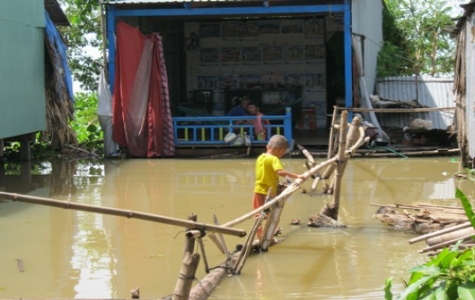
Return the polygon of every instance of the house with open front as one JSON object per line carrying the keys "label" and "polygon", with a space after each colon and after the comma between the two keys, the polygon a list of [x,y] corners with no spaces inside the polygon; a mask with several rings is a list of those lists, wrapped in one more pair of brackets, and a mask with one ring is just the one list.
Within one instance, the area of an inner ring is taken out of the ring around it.
{"label": "house with open front", "polygon": [[[227,131],[240,132],[226,118],[226,113],[246,95],[260,107],[261,112],[272,120],[269,134],[280,133],[289,138],[315,135],[329,127],[334,105],[349,107],[354,105],[355,86],[360,86],[361,78],[369,92],[374,92],[377,56],[382,43],[382,13],[384,5],[382,0],[330,0],[316,1],[300,0],[284,1],[280,0],[240,1],[234,0],[214,1],[104,0],[108,56],[107,70],[114,106],[114,138],[121,144],[138,150],[136,155],[149,157],[173,155],[173,147],[222,144]],[[356,75],[354,65],[356,47],[365,73]],[[254,129],[244,127],[245,133],[255,139]],[[146,97],[161,98],[156,105]],[[254,144],[264,144],[264,141],[250,140]],[[292,117],[286,126],[285,114]],[[175,138],[173,143],[166,141],[171,138]]]}

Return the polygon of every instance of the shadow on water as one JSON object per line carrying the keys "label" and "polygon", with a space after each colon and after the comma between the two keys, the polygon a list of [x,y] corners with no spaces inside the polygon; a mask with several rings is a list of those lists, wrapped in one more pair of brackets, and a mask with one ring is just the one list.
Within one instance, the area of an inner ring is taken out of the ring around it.
{"label": "shadow on water", "polygon": [[[387,159],[354,159],[349,162],[343,180],[339,218],[349,228],[337,230],[307,227],[305,220],[332,198],[318,191],[314,197],[297,191],[286,203],[280,222],[282,242],[270,248],[269,252],[254,254],[247,261],[241,275],[226,277],[211,297],[224,299],[383,299],[385,278],[394,277],[394,291],[402,290],[402,281],[408,278],[408,269],[424,261],[425,257],[417,252],[421,245],[410,246],[407,241],[414,236],[410,233],[397,231],[373,218],[376,208],[373,204],[388,204],[424,201],[447,205],[458,205],[455,195],[455,187],[461,188],[473,200],[473,184],[469,181],[459,181],[452,176],[459,171],[459,163],[452,158]],[[140,286],[142,298],[155,298],[172,294],[180,268],[184,244],[184,228],[112,216],[2,200],[0,204],[0,239],[3,245],[0,260],[0,297],[49,298],[128,298],[130,289]],[[250,211],[254,173],[254,159],[235,159],[209,160],[145,159],[141,160],[89,160],[71,161],[63,160],[4,167],[0,173],[0,190],[85,204],[125,209],[184,219],[195,213],[199,222],[212,223],[212,216],[216,215],[222,224]],[[210,267],[219,265],[225,258],[205,236],[205,247]],[[287,158],[282,160],[286,169],[296,173],[305,172],[304,160]],[[225,236],[228,248],[244,243],[242,238]],[[234,227],[250,231],[253,221],[249,220]],[[197,275],[198,280],[206,276],[202,260]],[[291,225],[290,221],[296,218],[302,219],[301,225]],[[24,272],[20,271],[16,262],[20,258],[24,265]],[[311,181],[303,183],[303,188],[310,189]]]}

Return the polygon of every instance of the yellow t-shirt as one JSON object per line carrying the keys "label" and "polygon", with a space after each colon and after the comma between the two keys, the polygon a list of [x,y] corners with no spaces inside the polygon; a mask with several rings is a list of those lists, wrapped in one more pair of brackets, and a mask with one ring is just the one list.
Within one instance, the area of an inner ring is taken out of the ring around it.
{"label": "yellow t-shirt", "polygon": [[256,177],[255,182],[254,192],[267,195],[270,188],[272,188],[272,194],[275,195],[279,181],[279,177],[276,171],[283,169],[283,167],[278,157],[270,154],[264,153],[257,158],[255,172]]}

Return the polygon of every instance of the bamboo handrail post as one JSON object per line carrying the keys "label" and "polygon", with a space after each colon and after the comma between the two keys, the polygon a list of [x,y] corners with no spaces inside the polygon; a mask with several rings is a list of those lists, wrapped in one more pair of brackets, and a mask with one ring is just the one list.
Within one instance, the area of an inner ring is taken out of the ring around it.
{"label": "bamboo handrail post", "polygon": [[206,274],[207,273],[209,273],[209,266],[205,250],[203,241],[201,237],[199,238],[197,238],[198,244],[200,248],[201,254],[203,256],[203,260]]}
{"label": "bamboo handrail post", "polygon": [[333,112],[331,124],[330,128],[329,139],[328,148],[327,159],[330,159],[332,155],[333,149],[333,144],[334,126],[336,118],[336,115],[338,110],[336,106],[333,106]]}
{"label": "bamboo handrail post", "polygon": [[[200,237],[202,233],[198,230],[194,230],[188,229],[186,232],[187,242],[185,243],[185,247],[184,251],[185,255],[187,252],[192,253],[194,253],[195,242],[195,238],[193,237]],[[197,220],[197,215],[193,214],[189,216],[188,215],[188,220],[191,221],[196,222]]]}
{"label": "bamboo handrail post", "polygon": [[192,284],[195,277],[197,267],[198,267],[200,256],[198,253],[191,254],[193,253],[186,252],[184,256],[178,278],[173,295],[172,300],[188,300],[190,293]]}
{"label": "bamboo handrail post", "polygon": [[[218,237],[223,248],[228,259],[231,257],[230,252],[228,250],[226,243],[222,234],[220,233],[218,233]],[[213,221],[215,225],[219,225],[218,219],[217,219],[216,215],[213,214]]]}
{"label": "bamboo handrail post", "polygon": [[235,275],[239,275],[249,254],[252,247],[253,241],[259,227],[260,227],[266,213],[262,212],[261,212],[260,216],[256,219],[252,228],[241,251],[237,260],[231,272]]}
{"label": "bamboo handrail post", "polygon": [[334,171],[336,167],[336,164],[332,164],[327,167],[327,168],[323,173],[321,177],[323,178],[321,179],[326,179],[330,178]]}
{"label": "bamboo handrail post", "polygon": [[317,187],[321,177],[316,177],[312,183],[311,188],[312,191],[315,191]]}
{"label": "bamboo handrail post", "polygon": [[307,159],[309,163],[310,163],[312,167],[315,165],[315,161],[313,156],[311,155],[309,151],[302,146],[298,144],[297,143],[297,147]]}
{"label": "bamboo handrail post", "polygon": [[128,210],[90,205],[58,200],[47,198],[30,196],[26,195],[8,193],[4,192],[0,192],[0,197],[4,197],[13,201],[23,202],[51,206],[66,209],[71,209],[85,211],[89,212],[106,214],[155,222],[171,225],[185,227],[191,229],[203,230],[232,235],[240,237],[244,237],[247,233],[243,230],[209,224],[201,223],[158,215]]}
{"label": "bamboo handrail post", "polygon": [[[282,201],[278,206],[273,209],[266,223],[266,228],[263,235],[264,239],[263,239],[260,247],[262,251],[267,251],[270,246],[274,236],[278,224],[280,220],[280,217],[282,213],[285,202],[286,201]],[[287,198],[289,197],[288,195]]]}
{"label": "bamboo handrail post", "polygon": [[346,163],[346,140],[345,136],[347,131],[347,116],[348,114],[346,110],[343,110],[341,116],[341,120],[339,136],[339,147],[338,151],[337,156],[338,163],[336,168],[334,181],[335,183],[333,194],[333,206],[339,206],[340,187],[341,181],[345,167]]}
{"label": "bamboo handrail post", "polygon": [[214,233],[210,233],[209,235],[208,233],[208,236],[210,239],[216,246],[220,251],[221,253],[225,254],[225,252],[224,248]]}

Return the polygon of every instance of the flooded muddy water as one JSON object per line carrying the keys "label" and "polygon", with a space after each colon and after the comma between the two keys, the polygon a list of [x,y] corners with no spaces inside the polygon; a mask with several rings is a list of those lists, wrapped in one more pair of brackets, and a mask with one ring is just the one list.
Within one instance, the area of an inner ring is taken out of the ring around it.
{"label": "flooded muddy water", "polygon": [[[455,188],[459,187],[473,200],[473,188],[471,181],[459,181],[452,175],[460,171],[458,158],[440,157],[436,158],[378,158],[350,160],[343,178],[339,216],[341,222],[349,227],[342,229],[311,228],[306,225],[309,216],[318,212],[332,196],[321,194],[321,185],[314,196],[298,191],[286,202],[280,222],[282,242],[270,248],[268,252],[250,255],[240,275],[226,277],[212,294],[213,299],[383,299],[385,280],[390,277],[394,278],[393,293],[402,291],[402,280],[408,280],[408,269],[426,261],[427,257],[417,252],[426,245],[407,243],[414,234],[398,231],[373,218],[378,204],[411,203],[417,200],[446,205],[460,205],[455,196]],[[184,229],[176,226],[120,217],[10,201],[0,201],[0,298],[129,298],[131,288],[140,287],[142,299],[165,297],[173,292],[181,264],[185,240]],[[213,224],[213,214],[224,224],[250,211],[254,176],[254,158],[227,160],[197,160],[155,159],[75,161],[45,162],[29,173],[30,166],[7,169],[0,174],[0,191],[25,194],[79,203],[124,209],[184,219],[193,214],[198,215],[198,221]],[[226,258],[208,238],[204,237],[207,260],[211,268],[219,265]],[[298,174],[305,171],[302,158],[284,158],[284,167]],[[229,249],[244,242],[244,238],[224,236]],[[198,280],[206,276],[202,257],[196,276]],[[249,220],[234,227],[250,231],[253,220]],[[302,220],[301,225],[290,225],[290,221],[297,218]],[[301,187],[310,191],[311,180],[307,180]]]}

